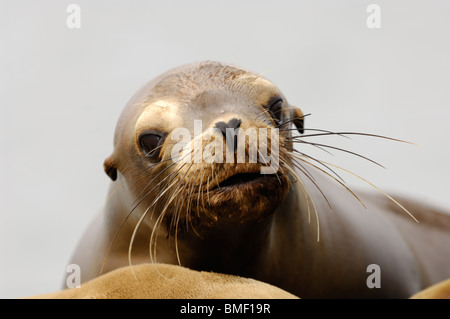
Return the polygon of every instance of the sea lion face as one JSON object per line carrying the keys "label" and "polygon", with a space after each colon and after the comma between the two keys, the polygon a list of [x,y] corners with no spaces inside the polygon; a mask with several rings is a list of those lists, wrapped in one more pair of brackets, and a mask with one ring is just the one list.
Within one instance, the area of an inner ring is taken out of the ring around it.
{"label": "sea lion face", "polygon": [[125,180],[135,199],[135,207],[143,214],[155,215],[156,223],[164,223],[168,230],[182,230],[181,225],[192,225],[197,230],[219,224],[256,222],[273,213],[288,193],[290,180],[287,165],[291,160],[285,151],[292,147],[286,137],[290,136],[289,126],[292,121],[302,131],[303,119],[300,109],[289,106],[284,96],[271,82],[254,73],[233,66],[212,62],[205,62],[175,69],[164,74],[148,84],[132,99],[123,112],[116,129],[114,153],[105,161],[105,170],[113,180],[118,175]]}

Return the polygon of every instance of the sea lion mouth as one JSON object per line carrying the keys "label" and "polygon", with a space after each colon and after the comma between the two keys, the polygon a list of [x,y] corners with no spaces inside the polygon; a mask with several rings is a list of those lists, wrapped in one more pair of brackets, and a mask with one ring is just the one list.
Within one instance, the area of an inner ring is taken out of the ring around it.
{"label": "sea lion mouth", "polygon": [[198,231],[224,224],[234,224],[251,223],[259,221],[273,213],[287,194],[289,187],[289,178],[283,170],[279,171],[275,174],[261,174],[261,163],[247,164],[229,164],[213,166],[203,166],[205,171],[199,170],[190,181],[192,183],[179,186],[183,193],[179,198],[179,205],[176,209],[179,215],[178,219],[184,219]]}
{"label": "sea lion mouth", "polygon": [[221,188],[228,188],[237,187],[245,185],[249,185],[255,183],[262,182],[265,176],[259,173],[237,173],[227,178],[212,188],[211,189],[211,190],[215,190]]}

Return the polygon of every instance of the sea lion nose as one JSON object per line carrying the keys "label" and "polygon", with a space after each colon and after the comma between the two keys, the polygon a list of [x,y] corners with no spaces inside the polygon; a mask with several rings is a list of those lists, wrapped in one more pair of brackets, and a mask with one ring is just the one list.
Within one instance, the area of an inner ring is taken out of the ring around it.
{"label": "sea lion nose", "polygon": [[215,123],[215,127],[219,129],[222,133],[225,138],[226,136],[226,129],[229,128],[233,130],[233,131],[238,128],[239,128],[242,122],[240,119],[232,118],[226,123],[222,121]]}
{"label": "sea lion nose", "polygon": [[[236,151],[237,145],[237,133],[236,128],[237,130],[240,126],[242,122],[241,120],[236,118],[232,118],[226,123],[222,121],[215,123],[215,128],[218,128],[226,139],[227,144],[230,149]],[[231,135],[227,137],[227,128],[231,129]]]}

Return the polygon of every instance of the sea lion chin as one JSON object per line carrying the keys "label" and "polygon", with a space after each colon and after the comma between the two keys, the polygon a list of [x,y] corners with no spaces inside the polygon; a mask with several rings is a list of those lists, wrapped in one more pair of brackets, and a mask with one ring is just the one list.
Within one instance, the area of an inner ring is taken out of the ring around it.
{"label": "sea lion chin", "polygon": [[[237,173],[219,184],[208,191],[200,190],[200,199],[196,198],[197,194],[192,194],[195,203],[191,213],[191,221],[197,229],[205,227],[212,227],[215,225],[222,225],[225,223],[249,223],[261,220],[274,213],[276,209],[284,199],[287,194],[289,185],[286,176],[264,175],[257,173]],[[197,205],[197,200],[205,202]]]}

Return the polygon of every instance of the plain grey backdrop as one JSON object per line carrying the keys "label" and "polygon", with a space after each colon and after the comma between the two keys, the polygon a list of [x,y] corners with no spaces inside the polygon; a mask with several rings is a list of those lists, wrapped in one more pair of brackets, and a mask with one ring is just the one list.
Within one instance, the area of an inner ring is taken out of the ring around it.
{"label": "plain grey backdrop", "polygon": [[[263,74],[282,90],[291,103],[312,114],[305,119],[307,127],[331,130],[359,131],[386,135],[417,143],[412,145],[371,138],[327,138],[319,141],[347,148],[368,156],[386,166],[386,170],[338,152],[333,156],[311,149],[310,153],[350,169],[394,196],[408,196],[449,211],[450,205],[450,160],[448,123],[450,118],[450,1],[279,1],[64,1],[0,0],[0,164],[0,298],[14,298],[54,291],[61,288],[67,264],[78,240],[91,219],[105,201],[109,180],[102,168],[103,161],[111,152],[115,124],[124,105],[138,88],[157,75],[180,64],[209,59],[233,63]],[[66,7],[73,2],[81,7],[81,29],[68,29]],[[381,9],[381,28],[371,30],[367,25],[367,5],[377,3]],[[356,189],[368,189],[362,182],[349,177],[347,183]]]}

